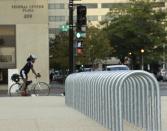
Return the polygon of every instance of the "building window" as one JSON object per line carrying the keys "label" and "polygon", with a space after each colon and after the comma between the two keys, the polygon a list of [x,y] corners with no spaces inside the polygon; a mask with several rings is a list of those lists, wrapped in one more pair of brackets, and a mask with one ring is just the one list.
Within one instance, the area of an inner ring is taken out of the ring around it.
{"label": "building window", "polygon": [[59,3],[61,4],[48,4],[48,9],[65,9],[65,4]]}
{"label": "building window", "polygon": [[5,46],[6,47],[10,46],[9,47],[13,46],[11,47],[15,47],[15,40],[16,42],[15,38],[16,40],[15,35],[15,26],[7,25],[0,25],[0,47],[4,46],[3,47]]}
{"label": "building window", "polygon": [[65,21],[65,16],[49,16],[49,21],[52,22],[60,22]]}
{"label": "building window", "polygon": [[82,4],[88,8],[98,8],[98,7],[97,3],[91,3],[87,4]]}
{"label": "building window", "polygon": [[101,7],[104,8],[108,8],[112,9],[115,8],[119,8],[124,9],[122,8],[127,8],[131,5],[128,3],[102,3]]}
{"label": "building window", "polygon": [[0,62],[12,62],[12,55],[0,55]]}
{"label": "building window", "polygon": [[8,81],[8,69],[16,68],[16,29],[15,25],[0,25],[0,83],[6,84]]}
{"label": "building window", "polygon": [[49,34],[57,34],[61,31],[60,30],[59,28],[49,28]]}
{"label": "building window", "polygon": [[7,84],[8,82],[8,69],[0,69],[0,84]]}
{"label": "building window", "polygon": [[97,16],[91,15],[93,16],[87,16],[87,21],[98,21],[98,16]]}
{"label": "building window", "polygon": [[73,23],[76,23],[77,21],[77,16],[73,16]]}

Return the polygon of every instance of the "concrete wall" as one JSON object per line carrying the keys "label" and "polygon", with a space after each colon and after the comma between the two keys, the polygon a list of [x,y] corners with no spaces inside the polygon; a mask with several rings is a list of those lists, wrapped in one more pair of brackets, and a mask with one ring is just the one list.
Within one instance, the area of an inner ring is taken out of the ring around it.
{"label": "concrete wall", "polygon": [[36,54],[38,58],[36,62],[34,68],[38,71],[36,72],[40,72],[42,76],[42,80],[46,82],[49,82],[49,51],[48,30],[48,1],[46,0],[0,0],[0,25],[16,25],[16,67],[20,70],[22,66],[26,63],[26,59],[30,53]]}
{"label": "concrete wall", "polygon": [[48,22],[48,4],[47,0],[0,0],[0,15],[1,19],[0,20],[0,24],[31,24],[29,23],[37,24],[44,23],[42,24],[47,24]]}
{"label": "concrete wall", "polygon": [[20,24],[16,26],[16,43],[17,51],[16,56],[17,60],[16,64],[17,68],[21,69],[22,67],[26,62],[27,56],[31,53],[35,54],[38,58],[36,61],[36,64],[35,62],[34,67],[36,71],[41,73],[42,77],[40,78],[48,82],[49,78],[49,50],[48,41],[48,37],[46,37],[48,29],[48,27],[47,25],[39,24],[29,24],[25,26],[24,24]]}

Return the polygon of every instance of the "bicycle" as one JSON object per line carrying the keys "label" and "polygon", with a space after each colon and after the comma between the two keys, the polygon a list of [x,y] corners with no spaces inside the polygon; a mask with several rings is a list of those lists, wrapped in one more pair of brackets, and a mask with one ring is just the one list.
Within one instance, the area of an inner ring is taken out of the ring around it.
{"label": "bicycle", "polygon": [[[50,88],[48,84],[44,82],[40,82],[38,79],[38,77],[36,77],[36,81],[35,82],[29,81],[28,80],[26,84],[27,88],[27,92],[32,95],[41,96],[48,96],[50,92]],[[21,84],[20,79],[21,79],[20,75],[16,74],[13,74],[11,78],[15,83],[10,86],[9,91],[9,95],[12,96],[21,96],[21,91],[22,93],[21,88],[22,90],[23,81]]]}

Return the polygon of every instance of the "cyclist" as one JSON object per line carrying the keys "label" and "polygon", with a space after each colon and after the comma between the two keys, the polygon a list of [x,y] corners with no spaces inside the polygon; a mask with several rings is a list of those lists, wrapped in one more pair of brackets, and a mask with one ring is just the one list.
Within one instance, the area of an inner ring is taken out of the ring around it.
{"label": "cyclist", "polygon": [[33,65],[35,62],[37,58],[35,55],[31,54],[30,55],[27,59],[27,63],[25,65],[21,70],[20,72],[20,76],[21,76],[23,81],[23,85],[21,91],[22,89],[21,94],[23,96],[28,96],[29,95],[27,91],[26,92],[27,86],[28,74],[31,69],[33,73],[36,77],[40,77],[40,75],[38,72],[37,74],[33,67]]}

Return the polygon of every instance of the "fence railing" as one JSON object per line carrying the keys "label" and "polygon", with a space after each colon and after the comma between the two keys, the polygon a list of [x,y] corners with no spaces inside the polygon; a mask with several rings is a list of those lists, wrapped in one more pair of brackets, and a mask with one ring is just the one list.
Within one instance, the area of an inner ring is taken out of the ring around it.
{"label": "fence railing", "polygon": [[143,128],[146,131],[161,131],[160,110],[160,104],[159,85],[157,81],[153,75],[149,73],[144,71],[137,70],[135,71],[114,71],[88,72],[78,73],[72,74],[68,76],[65,82],[65,90],[66,94],[65,99],[65,104],[79,111],[95,120],[100,123],[104,126],[111,129],[113,131],[123,131],[123,120],[125,120],[137,127]]}

